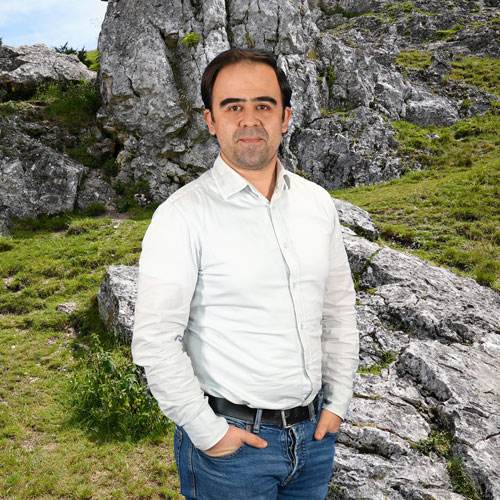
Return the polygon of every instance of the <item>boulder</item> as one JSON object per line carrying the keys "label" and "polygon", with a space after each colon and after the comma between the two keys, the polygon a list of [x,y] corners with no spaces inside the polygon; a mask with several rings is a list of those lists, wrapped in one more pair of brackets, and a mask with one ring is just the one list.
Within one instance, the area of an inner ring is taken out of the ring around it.
{"label": "boulder", "polygon": [[70,55],[59,53],[43,44],[37,44],[30,46],[23,46],[16,48],[8,46],[0,46],[0,88],[4,88],[9,98],[26,98],[31,96],[35,93],[38,86],[49,81],[76,82],[83,80],[90,82],[96,79],[97,74],[86,67],[74,53]]}
{"label": "boulder", "polygon": [[[500,295],[470,279],[457,276],[445,269],[433,266],[417,258],[387,248],[355,235],[351,229],[345,228],[343,232],[348,257],[357,283],[357,311],[361,342],[360,347],[361,368],[355,378],[354,397],[338,437],[335,462],[329,496],[330,500],[381,499],[461,500],[466,498],[454,491],[448,463],[451,457],[461,461],[464,473],[486,500],[500,498],[500,415],[498,411],[500,404]],[[99,293],[99,309],[102,318],[122,340],[130,342],[136,293],[137,268],[113,265],[108,271]],[[436,435],[442,438],[449,450],[440,450],[436,445]]]}
{"label": "boulder", "polygon": [[7,220],[11,217],[23,218],[33,218],[41,214],[51,215],[74,210],[79,186],[82,178],[87,171],[86,167],[57,152],[25,133],[22,123],[16,115],[4,117],[0,117],[0,219]]}
{"label": "boulder", "polygon": [[378,230],[370,214],[366,211],[344,200],[333,198],[340,221],[343,225],[349,227],[356,233],[362,235],[371,240],[374,240],[378,238]]}
{"label": "boulder", "polygon": [[107,269],[105,277],[98,294],[98,307],[101,318],[114,334],[119,341],[125,343],[131,343],[134,319],[135,304],[137,296],[137,287],[138,269],[130,266],[119,265],[117,266],[111,266]]}

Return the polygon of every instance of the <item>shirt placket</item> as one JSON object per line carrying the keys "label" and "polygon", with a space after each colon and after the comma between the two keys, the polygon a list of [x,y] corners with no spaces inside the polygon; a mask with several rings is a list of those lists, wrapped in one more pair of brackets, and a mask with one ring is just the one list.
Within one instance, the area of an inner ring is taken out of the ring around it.
{"label": "shirt placket", "polygon": [[302,348],[303,360],[303,366],[308,385],[309,397],[313,388],[312,378],[310,371],[312,367],[311,343],[306,328],[306,319],[304,303],[302,291],[300,283],[300,268],[298,264],[298,259],[295,251],[282,213],[279,205],[279,199],[273,199],[268,205],[268,211],[272,224],[277,242],[286,265],[288,269],[288,283],[295,316],[296,327]]}

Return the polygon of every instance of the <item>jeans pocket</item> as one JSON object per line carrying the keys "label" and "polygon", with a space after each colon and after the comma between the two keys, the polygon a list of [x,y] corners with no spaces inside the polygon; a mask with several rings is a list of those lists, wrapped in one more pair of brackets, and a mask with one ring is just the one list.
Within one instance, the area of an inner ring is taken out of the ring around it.
{"label": "jeans pocket", "polygon": [[324,437],[331,438],[335,440],[337,440],[336,439],[338,435],[338,431],[336,432],[326,432]]}
{"label": "jeans pocket", "polygon": [[213,456],[209,455],[203,451],[201,450],[197,450],[202,457],[210,460],[217,461],[221,461],[230,460],[238,456],[244,448],[246,443],[242,443],[240,447],[226,454],[218,456]]}

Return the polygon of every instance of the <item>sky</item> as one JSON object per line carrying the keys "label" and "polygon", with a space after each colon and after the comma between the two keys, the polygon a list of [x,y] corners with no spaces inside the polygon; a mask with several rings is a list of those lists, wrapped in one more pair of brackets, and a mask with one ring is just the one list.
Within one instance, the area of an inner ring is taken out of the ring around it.
{"label": "sky", "polygon": [[49,47],[59,47],[67,43],[70,48],[91,50],[96,49],[101,25],[105,14],[108,3],[101,0],[0,0],[0,37],[4,45],[16,47],[23,45],[31,45],[37,43],[43,43]]}

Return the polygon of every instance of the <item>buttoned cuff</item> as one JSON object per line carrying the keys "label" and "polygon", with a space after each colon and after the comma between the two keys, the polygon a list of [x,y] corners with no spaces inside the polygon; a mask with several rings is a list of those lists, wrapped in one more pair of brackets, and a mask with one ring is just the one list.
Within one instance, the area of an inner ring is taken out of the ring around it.
{"label": "buttoned cuff", "polygon": [[[352,396],[352,390],[338,388],[336,391],[333,391],[330,384],[324,384],[324,399],[322,408],[328,410],[333,413],[339,416],[343,421],[346,415]],[[334,397],[334,392],[336,393],[336,397]]]}
{"label": "buttoned cuff", "polygon": [[191,441],[196,448],[203,450],[207,450],[216,444],[227,433],[229,426],[224,418],[216,415],[208,404],[207,404],[203,411],[197,415],[194,419],[182,426],[188,435]]}

